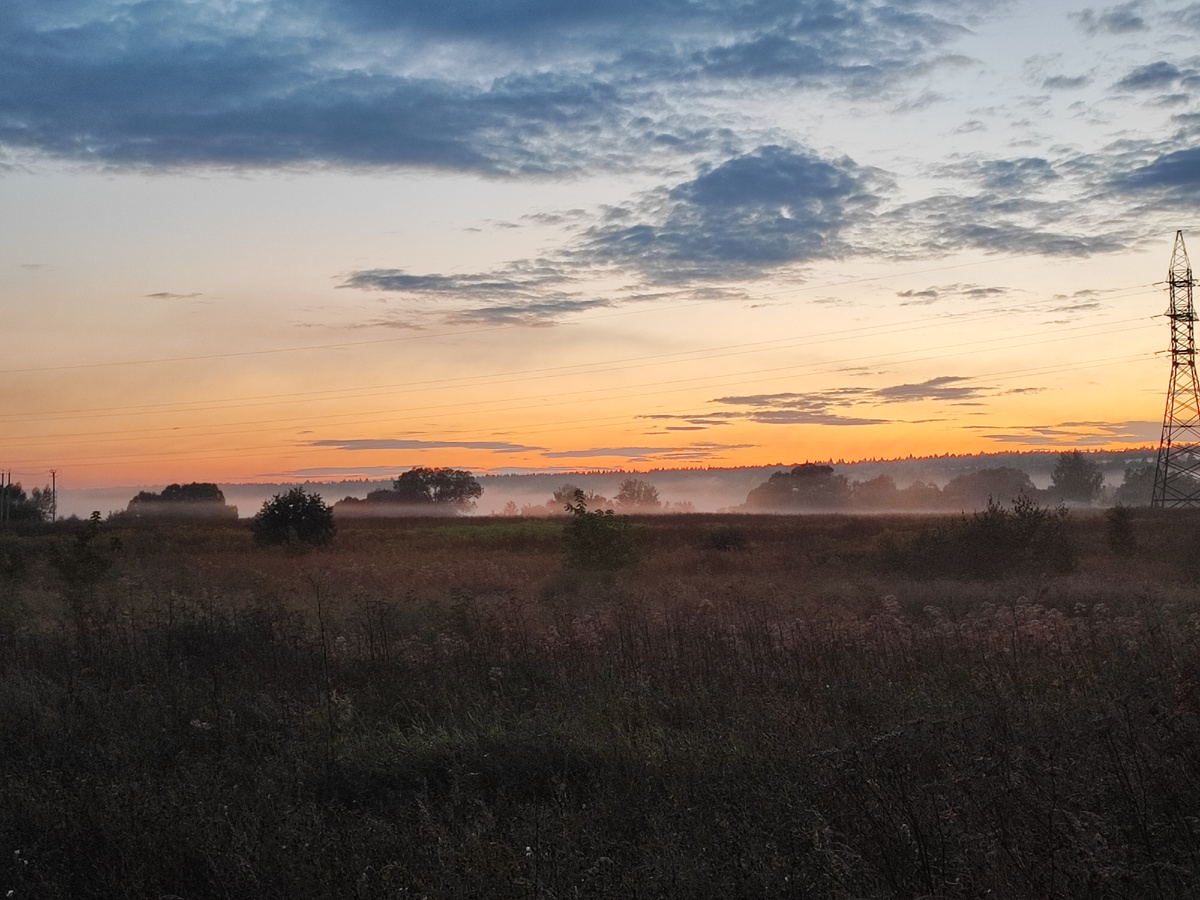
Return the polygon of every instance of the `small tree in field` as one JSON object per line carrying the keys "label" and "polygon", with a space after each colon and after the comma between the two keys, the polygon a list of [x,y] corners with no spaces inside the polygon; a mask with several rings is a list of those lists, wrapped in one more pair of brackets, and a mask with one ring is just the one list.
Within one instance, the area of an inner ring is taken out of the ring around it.
{"label": "small tree in field", "polygon": [[615,502],[619,508],[634,511],[658,510],[662,506],[657,489],[647,482],[631,478],[622,482],[619,493],[615,496]]}
{"label": "small tree in field", "polygon": [[565,504],[566,510],[574,516],[564,529],[566,561],[575,568],[587,570],[616,570],[636,562],[637,553],[630,521],[622,516],[615,516],[612,510],[588,511],[586,497],[582,490],[576,489],[571,503]]}
{"label": "small tree in field", "polygon": [[1090,503],[1099,495],[1103,482],[1103,475],[1100,466],[1086,457],[1078,450],[1061,453],[1052,473],[1053,492],[1064,499]]}
{"label": "small tree in field", "polygon": [[317,545],[328,543],[335,533],[332,509],[326,505],[319,494],[307,494],[303,487],[294,487],[285,494],[278,494],[264,504],[252,521],[251,528],[257,543],[261,546],[299,542]]}

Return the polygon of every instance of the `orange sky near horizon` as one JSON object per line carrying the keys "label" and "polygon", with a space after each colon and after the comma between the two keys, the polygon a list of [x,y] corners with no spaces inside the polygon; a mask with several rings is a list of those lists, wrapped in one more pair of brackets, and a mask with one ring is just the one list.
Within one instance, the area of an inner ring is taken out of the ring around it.
{"label": "orange sky near horizon", "polygon": [[1200,98],[1193,96],[1200,17],[1181,0],[1098,9],[1073,0],[905,4],[858,2],[570,3],[296,4],[280,0],[146,4],[85,0],[64,5],[12,0],[0,28],[0,303],[7,341],[0,367],[0,468],[28,487],[48,483],[52,468],[72,487],[388,478],[413,466],[450,466],[479,472],[716,467],[1041,449],[1156,446],[1170,367],[1163,282],[1177,228],[1193,235],[1200,206]]}

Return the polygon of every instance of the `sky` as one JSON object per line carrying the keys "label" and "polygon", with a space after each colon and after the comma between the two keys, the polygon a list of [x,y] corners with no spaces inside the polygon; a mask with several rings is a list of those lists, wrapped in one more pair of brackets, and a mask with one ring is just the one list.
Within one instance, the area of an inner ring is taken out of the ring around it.
{"label": "sky", "polygon": [[386,478],[414,466],[452,466],[484,472],[731,466],[1033,449],[1156,445],[1169,372],[1165,279],[1175,235],[1200,223],[1200,2],[1120,3],[801,0],[7,0],[0,8],[0,311],[4,320],[0,468],[30,488],[56,472],[61,486]]}

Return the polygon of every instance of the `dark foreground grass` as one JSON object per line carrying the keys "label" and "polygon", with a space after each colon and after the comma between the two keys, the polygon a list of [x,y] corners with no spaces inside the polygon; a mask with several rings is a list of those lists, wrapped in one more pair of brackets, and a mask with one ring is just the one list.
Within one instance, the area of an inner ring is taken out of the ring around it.
{"label": "dark foreground grass", "polygon": [[362,521],[343,524],[333,546],[307,554],[257,550],[237,526],[131,531],[89,539],[86,552],[112,561],[81,570],[60,557],[81,552],[74,536],[32,535],[0,542],[0,557],[19,559],[0,580],[0,891],[16,898],[750,897],[1143,898],[1200,896],[1200,619],[1195,562],[1181,554],[1200,532],[1191,516],[1139,516],[1134,548],[1110,549],[1104,518],[1069,522],[1077,569],[1069,577],[1013,571],[990,581],[914,580],[896,560],[897,546],[927,547],[928,520],[674,517],[640,522],[641,562],[632,570],[597,574],[563,571],[556,523]]}

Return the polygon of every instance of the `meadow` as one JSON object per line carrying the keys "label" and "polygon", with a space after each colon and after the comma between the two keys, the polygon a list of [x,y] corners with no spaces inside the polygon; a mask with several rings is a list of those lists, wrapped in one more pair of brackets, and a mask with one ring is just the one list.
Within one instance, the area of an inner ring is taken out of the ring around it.
{"label": "meadow", "polygon": [[256,547],[244,522],[64,525],[0,535],[0,892],[12,898],[885,898],[1180,898],[1200,895],[1200,516],[1189,510],[1037,517],[1025,539],[998,558],[1008,520],[883,516],[661,516],[634,521],[638,560],[613,570],[576,569],[564,556],[562,519],[349,519],[325,548]]}

